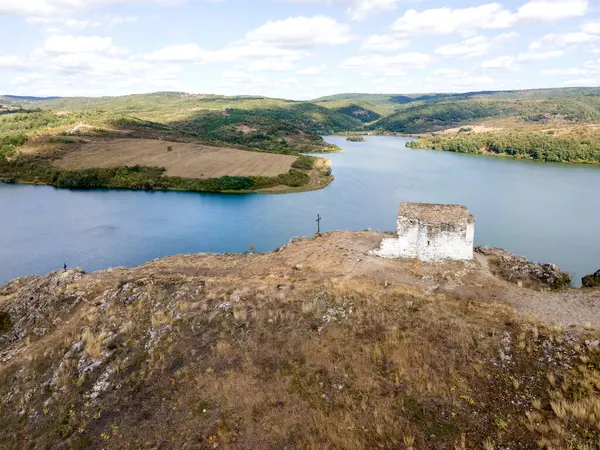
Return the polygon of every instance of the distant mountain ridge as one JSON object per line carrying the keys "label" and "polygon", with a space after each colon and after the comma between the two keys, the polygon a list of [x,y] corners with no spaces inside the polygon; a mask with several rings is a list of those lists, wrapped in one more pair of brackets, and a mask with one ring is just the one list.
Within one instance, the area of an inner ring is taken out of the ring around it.
{"label": "distant mountain ridge", "polygon": [[[251,126],[260,122],[262,128],[271,128],[273,118],[279,121],[277,127],[295,128],[299,131],[321,134],[365,131],[403,133],[409,134],[434,132],[487,119],[498,120],[507,118],[525,125],[600,123],[600,87],[570,87],[542,89],[473,91],[461,93],[378,94],[364,93],[343,93],[305,101],[295,101],[255,95],[226,96],[210,94],[190,94],[182,92],[160,92],[119,96],[93,97],[44,97],[8,95],[0,97],[0,101],[11,107],[60,111],[130,115],[140,119],[166,124],[174,124],[188,128],[192,124],[198,130],[218,135],[236,133],[233,122],[239,119],[239,125]],[[230,128],[224,129],[218,122],[222,122]],[[230,119],[219,119],[226,113]]]}

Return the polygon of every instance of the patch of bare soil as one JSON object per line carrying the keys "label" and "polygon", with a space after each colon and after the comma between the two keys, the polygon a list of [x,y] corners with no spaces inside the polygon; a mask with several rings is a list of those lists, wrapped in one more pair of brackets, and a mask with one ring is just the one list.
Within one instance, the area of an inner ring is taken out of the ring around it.
{"label": "patch of bare soil", "polygon": [[503,129],[499,127],[493,127],[482,125],[464,125],[466,126],[457,127],[444,130],[435,134],[457,134],[463,130],[468,129],[468,132],[476,133],[497,132]]}
{"label": "patch of bare soil", "polygon": [[239,125],[235,127],[236,130],[244,134],[249,134],[249,133],[258,131],[258,129],[247,125]]}
{"label": "patch of bare soil", "polygon": [[78,169],[94,167],[110,167],[139,165],[165,167],[169,176],[177,176],[189,178],[214,178],[226,175],[235,176],[248,176],[252,175],[275,176],[289,171],[292,163],[296,160],[296,156],[273,154],[218,147],[213,147],[199,144],[147,139],[108,139],[106,140],[93,140],[77,149],[67,152],[59,159],[55,160],[52,164],[64,169]]}

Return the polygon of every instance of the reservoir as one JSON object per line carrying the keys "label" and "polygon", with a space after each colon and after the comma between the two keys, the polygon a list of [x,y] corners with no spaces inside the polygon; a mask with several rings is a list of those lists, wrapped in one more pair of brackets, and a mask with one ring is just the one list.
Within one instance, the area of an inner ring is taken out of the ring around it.
{"label": "reservoir", "polygon": [[496,246],[541,262],[550,262],[575,275],[577,285],[582,276],[600,269],[600,167],[553,164],[405,148],[408,137],[367,137],[364,143],[347,142],[344,137],[328,137],[327,141],[345,148],[343,153],[326,155],[331,160],[335,181],[325,189],[310,192],[280,195],[237,195],[106,190],[74,191],[38,186],[0,184],[0,283],[22,276],[60,270],[64,264],[90,271],[117,266],[133,266],[167,255],[202,252],[244,252],[252,246],[258,251],[270,251],[288,242],[292,236],[312,236],[317,230],[316,216],[321,215],[321,230],[350,229],[394,230],[399,202],[410,201],[465,204],[476,217],[476,244]]}

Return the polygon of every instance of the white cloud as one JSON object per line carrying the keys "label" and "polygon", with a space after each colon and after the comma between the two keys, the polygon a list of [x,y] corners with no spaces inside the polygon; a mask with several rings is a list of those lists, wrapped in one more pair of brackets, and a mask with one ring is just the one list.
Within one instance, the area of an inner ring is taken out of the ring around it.
{"label": "white cloud", "polygon": [[323,78],[318,80],[313,83],[313,87],[316,89],[328,89],[341,86],[341,82],[339,80],[335,79],[327,79]]}
{"label": "white cloud", "polygon": [[368,51],[384,53],[396,51],[400,49],[404,48],[408,46],[410,42],[396,37],[388,34],[389,35],[373,35],[367,38],[361,46],[361,50]]}
{"label": "white cloud", "polygon": [[565,81],[564,84],[566,86],[572,86],[576,87],[585,86],[597,86],[600,82],[598,78],[577,78],[579,79],[574,79]]}
{"label": "white cloud", "polygon": [[391,56],[377,55],[362,55],[354,56],[341,63],[342,68],[358,69],[368,68],[371,73],[379,73],[387,75],[394,73],[399,74],[404,73],[405,69],[418,68],[426,67],[430,63],[432,59],[428,54],[416,52],[410,52]]}
{"label": "white cloud", "polygon": [[504,28],[509,21],[510,15],[499,3],[492,3],[474,7],[459,9],[442,8],[430,9],[420,12],[413,9],[406,11],[404,15],[396,20],[392,26],[392,30],[401,35],[407,36],[440,35],[451,34],[459,31],[472,30],[479,28]]}
{"label": "white cloud", "polygon": [[430,9],[420,12],[413,9],[406,11],[403,16],[397,19],[392,26],[392,31],[402,36],[445,35],[459,32],[463,33],[479,29],[494,29],[507,28],[533,21],[550,22],[571,17],[577,17],[585,14],[588,7],[588,0],[532,0],[521,6],[516,12],[512,13],[504,8],[500,3],[489,3],[478,6],[459,9],[443,8]]}
{"label": "white cloud", "polygon": [[590,71],[586,69],[578,68],[558,68],[554,69],[546,69],[541,71],[542,75],[553,76],[579,76],[588,74]]}
{"label": "white cloud", "polygon": [[19,57],[12,55],[0,55],[0,68],[4,69],[15,70],[28,70],[34,67],[32,63]]}
{"label": "white cloud", "polygon": [[57,35],[53,35],[46,39],[42,48],[43,51],[50,54],[70,54],[85,53],[104,52],[109,50],[113,47],[111,37],[87,36]]}
{"label": "white cloud", "polygon": [[348,14],[352,20],[359,21],[374,13],[395,10],[400,0],[351,0],[345,2],[350,4],[347,9]]}
{"label": "white cloud", "polygon": [[505,55],[497,58],[496,59],[486,60],[481,63],[481,69],[488,71],[503,71],[518,70],[521,68],[517,63],[516,58],[511,56]]}
{"label": "white cloud", "polygon": [[526,52],[520,53],[517,57],[517,62],[529,62],[542,60],[554,58],[562,56],[565,52],[561,50],[547,50],[549,51],[531,52]]}
{"label": "white cloud", "polygon": [[319,45],[335,45],[348,43],[352,38],[350,34],[350,27],[326,16],[317,16],[313,17],[294,17],[277,21],[270,21],[258,28],[247,33],[246,40],[252,42],[260,42],[283,48],[304,48]]}
{"label": "white cloud", "polygon": [[254,61],[250,61],[246,66],[246,69],[252,72],[261,71],[286,71],[291,70],[293,66],[292,62],[284,60],[278,59],[272,59],[268,58]]}
{"label": "white cloud", "polygon": [[480,66],[482,70],[491,71],[507,71],[520,70],[521,68],[520,63],[525,63],[553,58],[561,56],[565,53],[559,50],[550,50],[552,51],[538,52],[533,51],[520,53],[516,56],[503,55],[497,58],[483,61]]}
{"label": "white cloud", "polygon": [[563,33],[549,33],[530,43],[528,48],[531,50],[537,50],[545,48],[564,47],[577,47],[583,44],[588,44],[600,40],[600,21],[596,21],[594,22],[587,22],[580,26],[578,31]]}
{"label": "white cloud", "polygon": [[600,73],[600,59],[596,60],[590,61],[588,61],[583,64],[583,68],[589,72],[595,72]]}
{"label": "white cloud", "polygon": [[45,31],[55,34],[59,34],[67,30],[76,30],[78,31],[95,28],[104,27],[110,28],[139,21],[139,16],[125,16],[108,14],[102,16],[98,15],[85,19],[67,18],[63,16],[55,16],[51,17],[43,16],[33,16],[25,18],[27,23],[38,26],[41,25]]}
{"label": "white cloud", "polygon": [[195,44],[179,44],[167,46],[141,56],[143,60],[152,62],[173,63],[194,63],[199,64],[224,62],[246,64],[246,68],[251,71],[272,70],[288,70],[292,68],[292,63],[297,62],[310,54],[303,50],[284,49],[260,43],[251,43],[242,43],[212,51],[206,50]]}
{"label": "white cloud", "polygon": [[435,53],[447,58],[471,58],[484,55],[490,52],[494,48],[495,44],[493,40],[483,36],[476,36],[457,43],[446,44],[436,48]]}
{"label": "white cloud", "polygon": [[494,78],[487,76],[465,76],[465,77],[454,79],[449,82],[449,86],[454,89],[461,90],[467,90],[472,91],[481,90],[498,89],[499,85],[498,81]]}
{"label": "white cloud", "polygon": [[235,69],[233,70],[227,70],[222,73],[220,77],[220,82],[218,86],[226,89],[232,93],[239,93],[240,89],[244,89],[244,93],[257,94],[263,95],[265,91],[280,88],[289,88],[298,84],[298,80],[293,76],[285,78],[279,81],[270,79],[266,76]]}
{"label": "white cloud", "polygon": [[467,76],[467,72],[454,68],[442,68],[434,71],[435,76],[436,75],[441,76],[449,78],[463,78]]}
{"label": "white cloud", "polygon": [[539,21],[546,21],[550,22],[572,17],[577,17],[585,15],[588,9],[589,4],[589,0],[533,0],[526,3],[518,9],[515,20],[518,22]]}
{"label": "white cloud", "polygon": [[[580,67],[557,68],[551,69],[542,70],[541,73],[548,76],[571,76],[584,77],[588,75],[600,74],[600,59],[596,60],[591,60],[586,62]],[[577,78],[573,80],[569,80],[570,83],[574,85],[579,84],[574,81],[589,80],[592,78]]]}
{"label": "white cloud", "polygon": [[236,62],[244,65],[245,69],[253,72],[266,71],[284,71],[293,69],[294,63],[310,55],[307,49],[317,45],[332,45],[345,43],[350,40],[349,27],[324,16],[311,17],[313,18],[297,17],[274,22],[271,21],[260,27],[247,33],[245,39],[236,43],[217,50],[206,50],[195,44],[180,44],[164,47],[142,56],[144,60],[156,62],[204,63],[227,62]]}
{"label": "white cloud", "polygon": [[69,15],[75,12],[110,6],[115,6],[129,4],[175,4],[184,3],[186,0],[19,0],[0,0],[0,16],[5,15],[17,15],[41,17],[42,16],[62,16]]}
{"label": "white cloud", "polygon": [[308,67],[297,71],[296,73],[299,75],[307,75],[305,76],[312,75],[317,75],[321,73],[323,69],[321,68],[323,67],[312,66],[314,67]]}
{"label": "white cloud", "polygon": [[31,24],[38,25],[57,27],[67,28],[77,30],[82,30],[90,28],[101,26],[101,22],[89,20],[68,19],[43,17],[27,17],[26,22]]}
{"label": "white cloud", "polygon": [[179,44],[175,45],[171,45],[157,50],[143,56],[144,59],[149,61],[156,62],[203,62],[209,59],[210,52],[202,49],[197,44]]}
{"label": "white cloud", "polygon": [[310,3],[326,3],[346,6],[346,13],[350,16],[351,20],[358,21],[363,20],[370,15],[381,12],[395,10],[397,6],[402,0],[279,0],[288,3],[299,3],[303,4]]}

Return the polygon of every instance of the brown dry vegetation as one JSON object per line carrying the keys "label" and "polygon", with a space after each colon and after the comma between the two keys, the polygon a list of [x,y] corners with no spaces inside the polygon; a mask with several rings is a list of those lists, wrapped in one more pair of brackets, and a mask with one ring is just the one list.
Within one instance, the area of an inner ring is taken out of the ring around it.
{"label": "brown dry vegetation", "polygon": [[79,149],[68,152],[52,163],[56,166],[65,169],[79,169],[95,167],[103,168],[140,165],[144,166],[163,167],[167,168],[167,175],[188,178],[217,178],[225,175],[234,176],[276,176],[289,171],[293,162],[298,158],[294,156],[256,152],[220,147],[213,147],[199,144],[146,139],[113,139],[109,140],[94,140],[81,146]]}
{"label": "brown dry vegetation", "polygon": [[[84,274],[74,271],[18,280],[0,288],[0,311],[10,314],[10,325],[0,344],[0,447],[137,449],[142,448],[250,448],[439,449],[490,448],[507,449],[551,448],[593,449],[598,447],[600,416],[600,355],[597,330],[575,323],[567,330],[524,317],[525,310],[514,311],[515,297],[530,292],[493,277],[480,262],[432,264],[376,258],[365,253],[379,244],[382,233],[337,232],[293,243],[269,255],[179,255],[136,268]],[[549,303],[561,301],[553,294],[537,292]]]}

